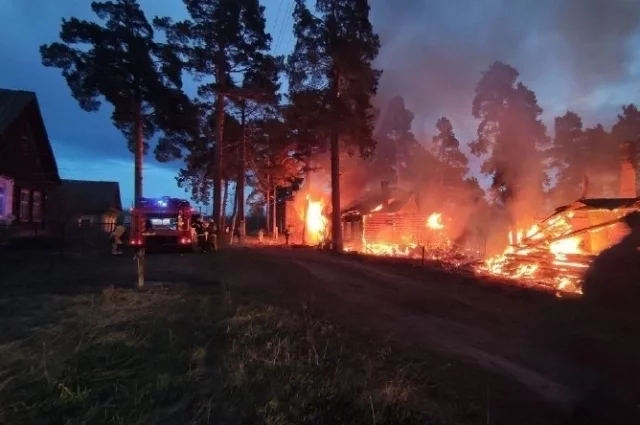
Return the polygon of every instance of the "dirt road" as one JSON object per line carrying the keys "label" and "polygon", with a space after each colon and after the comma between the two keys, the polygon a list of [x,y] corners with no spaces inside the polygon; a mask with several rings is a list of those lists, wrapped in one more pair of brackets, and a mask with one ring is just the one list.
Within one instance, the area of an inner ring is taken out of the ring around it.
{"label": "dirt road", "polygon": [[[314,314],[356,330],[369,332],[417,361],[439,355],[442,362],[451,361],[451,379],[457,379],[462,391],[471,395],[482,391],[496,410],[520,410],[522,414],[543,416],[542,411],[571,411],[587,389],[600,384],[603,376],[611,373],[611,364],[623,362],[634,349],[625,334],[614,334],[608,324],[593,319],[578,302],[517,288],[487,283],[478,278],[431,269],[329,254],[311,250],[270,248],[242,250],[242,258],[232,262],[235,266],[224,271],[222,278],[239,291],[261,291],[271,302],[308,307]],[[623,357],[613,348],[622,343],[629,352]]]}

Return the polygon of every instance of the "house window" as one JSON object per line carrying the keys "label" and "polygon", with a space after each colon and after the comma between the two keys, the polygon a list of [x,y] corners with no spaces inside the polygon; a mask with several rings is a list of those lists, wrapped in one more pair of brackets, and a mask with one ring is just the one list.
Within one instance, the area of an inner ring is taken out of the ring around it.
{"label": "house window", "polygon": [[30,191],[27,189],[21,189],[20,194],[20,206],[19,213],[21,222],[28,222],[30,219]]}
{"label": "house window", "polygon": [[38,191],[34,191],[32,195],[33,196],[32,201],[32,218],[33,222],[42,222],[42,194]]}
{"label": "house window", "polygon": [[78,219],[78,223],[79,227],[88,227],[92,225],[93,223],[93,217],[91,216],[80,216]]}
{"label": "house window", "polygon": [[0,217],[4,217],[5,215],[5,206],[6,194],[5,196],[6,190],[6,185],[4,180],[0,178]]}
{"label": "house window", "polygon": [[13,181],[8,178],[0,176],[0,221],[9,221],[13,219]]}

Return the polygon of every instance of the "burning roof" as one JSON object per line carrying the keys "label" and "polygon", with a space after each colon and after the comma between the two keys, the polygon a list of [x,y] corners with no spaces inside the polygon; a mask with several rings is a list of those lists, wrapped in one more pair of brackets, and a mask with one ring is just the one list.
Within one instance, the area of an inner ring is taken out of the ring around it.
{"label": "burning roof", "polygon": [[571,204],[556,208],[555,213],[558,214],[570,209],[573,210],[595,210],[604,209],[608,210],[623,209],[635,209],[640,207],[640,197],[634,198],[595,198],[581,199],[576,201]]}
{"label": "burning roof", "polygon": [[373,213],[386,213],[390,214],[399,212],[410,202],[416,202],[415,198],[412,193],[401,189],[388,189],[385,191],[371,194],[363,199],[352,203],[346,208],[341,213],[343,217],[348,216],[358,216],[367,215]]}

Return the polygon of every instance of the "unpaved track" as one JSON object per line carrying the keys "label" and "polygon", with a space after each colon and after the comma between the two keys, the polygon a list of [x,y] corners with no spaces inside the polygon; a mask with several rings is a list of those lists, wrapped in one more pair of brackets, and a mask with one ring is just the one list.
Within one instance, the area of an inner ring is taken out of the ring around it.
{"label": "unpaved track", "polygon": [[[528,408],[535,409],[537,398],[542,404],[569,411],[588,386],[602,375],[601,364],[617,362],[616,355],[604,351],[596,355],[593,347],[613,347],[612,337],[607,330],[585,320],[577,303],[529,291],[483,284],[479,279],[426,268],[363,260],[356,257],[334,255],[313,250],[268,248],[264,249],[242,249],[242,260],[223,273],[235,288],[263,291],[277,302],[310,306],[314,314],[354,329],[370,332],[419,359],[421,352],[438,352],[499,378],[488,378],[489,385],[503,386],[503,397],[514,398],[500,401],[506,406],[520,398],[531,398]],[[513,393],[506,390],[501,378],[512,383]]]}

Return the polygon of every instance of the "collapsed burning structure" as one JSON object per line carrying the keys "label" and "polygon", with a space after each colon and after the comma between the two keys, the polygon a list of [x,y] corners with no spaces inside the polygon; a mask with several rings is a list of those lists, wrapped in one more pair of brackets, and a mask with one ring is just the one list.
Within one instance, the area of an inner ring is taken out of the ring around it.
{"label": "collapsed burning structure", "polygon": [[621,146],[623,152],[619,179],[620,187],[620,198],[586,198],[589,180],[585,178],[584,197],[570,204],[557,208],[553,214],[541,222],[526,230],[509,232],[509,245],[503,254],[489,259],[478,266],[477,270],[517,280],[527,280],[540,284],[548,285],[559,291],[581,293],[581,285],[584,274],[595,258],[604,250],[619,242],[629,231],[623,220],[629,213],[640,210],[640,200],[636,191],[636,173],[630,143]]}
{"label": "collapsed burning structure", "polygon": [[487,260],[479,266],[478,270],[518,280],[526,279],[551,286],[561,291],[580,292],[580,284],[584,273],[596,256],[605,249],[616,243],[626,235],[627,230],[622,221],[627,214],[633,211],[640,211],[640,198],[593,198],[579,200],[571,204],[557,208],[555,213],[540,223],[525,231],[510,233],[510,244],[502,255]]}

